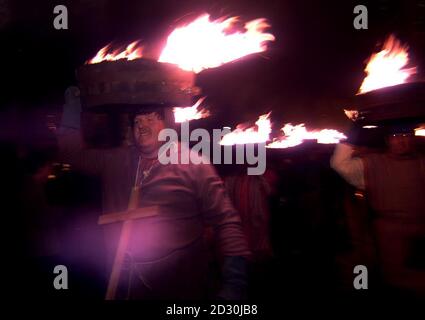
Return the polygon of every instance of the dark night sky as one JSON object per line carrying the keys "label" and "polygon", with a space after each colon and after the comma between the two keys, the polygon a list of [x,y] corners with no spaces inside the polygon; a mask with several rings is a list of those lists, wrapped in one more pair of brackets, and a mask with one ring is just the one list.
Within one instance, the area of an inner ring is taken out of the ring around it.
{"label": "dark night sky", "polygon": [[[277,38],[268,52],[201,73],[198,80],[213,105],[218,109],[233,110],[232,114],[242,121],[251,120],[264,111],[273,110],[274,121],[309,121],[316,125],[338,125],[344,121],[340,101],[356,92],[363,78],[364,60],[370,56],[377,43],[393,32],[410,45],[412,57],[421,71],[424,65],[425,13],[424,0],[329,1],[229,0],[165,0],[145,1],[113,0],[41,1],[19,0],[0,0],[1,69],[3,81],[0,100],[6,107],[30,110],[59,110],[63,100],[63,91],[70,85],[75,84],[74,70],[104,45],[112,41],[124,44],[137,38],[157,48],[165,37],[179,22],[196,17],[200,13],[207,12],[216,17],[227,15],[239,15],[244,20],[260,17],[266,17],[272,25],[270,30]],[[369,30],[355,30],[353,26],[353,7],[358,4],[367,4],[369,11]],[[69,12],[69,30],[54,30],[53,25],[53,7],[58,4],[65,4]]]}

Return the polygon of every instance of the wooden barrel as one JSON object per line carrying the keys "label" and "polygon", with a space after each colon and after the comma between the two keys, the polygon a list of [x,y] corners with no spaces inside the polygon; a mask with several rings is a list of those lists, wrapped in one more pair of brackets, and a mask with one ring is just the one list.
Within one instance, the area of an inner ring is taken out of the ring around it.
{"label": "wooden barrel", "polygon": [[199,94],[200,90],[194,86],[195,74],[181,69],[174,65],[146,59],[138,59],[130,61],[123,60],[100,62],[102,63],[84,65],[76,70],[79,87],[81,91],[81,99],[83,108],[89,109],[101,106],[116,106],[120,108],[125,105],[168,104],[179,106],[186,106],[190,105],[193,95]]}
{"label": "wooden barrel", "polygon": [[371,122],[376,121],[383,121],[392,119],[413,118],[421,118],[425,117],[425,81],[419,82],[407,83],[375,90],[362,94],[357,95],[349,99],[344,107],[346,109],[358,110],[359,114],[358,119],[361,121]]}

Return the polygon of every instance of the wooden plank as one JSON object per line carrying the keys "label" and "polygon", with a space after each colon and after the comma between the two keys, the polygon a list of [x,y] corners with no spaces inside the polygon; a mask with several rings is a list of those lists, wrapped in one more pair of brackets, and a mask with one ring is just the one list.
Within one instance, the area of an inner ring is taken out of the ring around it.
{"label": "wooden plank", "polygon": [[158,206],[152,206],[148,207],[144,207],[120,212],[101,215],[98,220],[98,224],[102,225],[130,220],[145,218],[155,216],[158,214]]}

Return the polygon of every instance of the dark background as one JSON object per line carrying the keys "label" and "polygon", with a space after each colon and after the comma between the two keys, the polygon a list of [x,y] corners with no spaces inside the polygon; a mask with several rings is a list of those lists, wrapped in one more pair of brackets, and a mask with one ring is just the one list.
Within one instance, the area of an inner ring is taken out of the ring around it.
{"label": "dark background", "polygon": [[[1,75],[2,79],[0,102],[7,113],[3,113],[2,132],[9,136],[19,124],[6,119],[20,119],[29,118],[28,122],[44,118],[46,113],[60,113],[65,88],[76,83],[74,71],[102,47],[112,41],[118,45],[139,39],[158,52],[168,33],[179,24],[193,19],[203,12],[209,12],[214,18],[237,15],[244,21],[262,17],[267,18],[271,25],[270,32],[277,36],[267,52],[249,57],[222,67],[205,71],[197,77],[216,114],[226,109],[226,122],[219,125],[233,125],[241,121],[255,120],[260,113],[273,110],[272,119],[279,128],[283,122],[305,122],[311,126],[344,128],[347,122],[341,110],[344,106],[344,99],[356,93],[364,76],[364,62],[390,33],[394,33],[404,42],[409,44],[411,60],[418,66],[421,78],[424,64],[425,48],[425,0],[325,1],[192,0],[121,1],[109,0],[40,1],[20,0],[0,0]],[[369,30],[355,30],[353,26],[353,8],[359,4],[367,5],[369,13]],[[67,5],[69,16],[69,30],[55,30],[53,26],[53,8],[59,4]]]}
{"label": "dark background", "polygon": [[[140,39],[154,51],[159,51],[168,33],[181,23],[193,19],[206,11],[215,18],[238,15],[244,21],[262,17],[267,18],[271,25],[270,32],[277,36],[267,52],[245,58],[218,68],[204,71],[198,77],[198,82],[212,107],[219,127],[255,119],[262,113],[272,110],[272,119],[277,130],[284,122],[305,122],[312,127],[331,127],[344,129],[349,123],[342,111],[345,99],[356,93],[364,77],[364,62],[391,32],[410,46],[410,58],[419,69],[419,78],[424,78],[425,56],[425,0],[325,1],[194,0],[142,1],[93,0],[59,1],[0,0],[1,80],[0,89],[0,140],[8,143],[2,149],[7,151],[5,170],[10,175],[3,184],[13,195],[4,197],[8,201],[2,208],[8,221],[3,224],[15,234],[1,242],[7,244],[20,241],[26,246],[26,235],[22,225],[26,216],[7,214],[19,210],[31,214],[34,209],[26,194],[22,197],[16,196],[21,190],[20,184],[26,177],[28,169],[45,161],[44,156],[29,158],[36,160],[28,165],[16,144],[33,144],[36,151],[46,138],[46,121],[58,121],[62,107],[64,91],[69,85],[76,85],[75,69],[94,56],[99,49],[112,41],[118,45]],[[329,173],[328,160],[321,161],[303,156],[311,153],[307,150],[298,157],[304,161],[293,167],[287,165],[286,179],[282,188],[289,200],[284,208],[277,206],[275,210],[293,214],[294,219],[285,226],[293,232],[278,232],[288,237],[301,231],[295,239],[304,239],[302,243],[309,251],[294,262],[284,270],[308,274],[311,266],[318,267],[314,275],[321,275],[318,288],[325,285],[332,271],[327,264],[335,249],[319,239],[338,244],[326,228],[335,218],[328,212],[338,212],[334,200],[341,197],[341,183],[335,173]],[[80,190],[87,199],[64,198],[65,205],[74,204],[79,217],[64,211],[66,227],[74,232],[67,253],[71,253],[63,263],[75,271],[78,265],[73,256],[86,252],[72,247],[81,237],[91,244],[97,235],[92,229],[81,228],[89,218],[91,225],[95,225],[99,208],[93,209],[95,187],[81,179],[69,178],[62,190],[64,195],[72,194],[69,190]],[[26,263],[21,263],[22,270],[15,268],[17,264],[9,254],[3,254],[9,258],[7,279],[17,291],[27,287],[26,281],[31,278]],[[359,4],[366,5],[369,11],[369,30],[355,30],[353,26],[353,8]],[[53,8],[60,3],[67,6],[69,16],[69,30],[55,30]],[[102,297],[102,286],[94,286],[96,291],[87,290],[84,282],[92,276],[91,269],[80,273],[81,290],[77,294]],[[317,228],[313,230],[304,228],[314,214],[327,212],[326,220],[316,222]],[[44,270],[46,278],[40,277],[42,283],[51,289],[51,267]],[[292,287],[311,288],[309,277],[302,286],[294,276]],[[93,255],[80,260],[92,263]],[[77,206],[88,201],[85,211]],[[4,246],[13,253],[19,251],[13,247]],[[317,187],[323,181],[328,182],[323,189]],[[37,293],[39,283],[35,282],[33,289]],[[321,246],[327,248],[325,252],[316,249]],[[21,286],[15,285],[18,280],[22,282]],[[62,198],[55,193],[52,198]],[[26,289],[29,297],[33,291]],[[7,212],[10,201],[12,209]],[[323,204],[313,210],[317,203]],[[318,258],[316,252],[324,255]]]}

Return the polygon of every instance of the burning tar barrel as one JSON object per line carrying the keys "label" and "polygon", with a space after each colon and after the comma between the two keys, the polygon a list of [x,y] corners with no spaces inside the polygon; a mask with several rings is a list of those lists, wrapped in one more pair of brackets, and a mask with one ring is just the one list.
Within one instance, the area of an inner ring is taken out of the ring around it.
{"label": "burning tar barrel", "polygon": [[352,106],[354,110],[349,111],[347,114],[351,119],[362,125],[379,124],[383,125],[396,123],[400,121],[405,121],[409,120],[415,122],[422,122],[425,118],[425,81],[420,82],[406,83],[394,86],[382,88],[365,93],[357,95],[349,100],[348,104]]}
{"label": "burning tar barrel", "polygon": [[128,130],[128,122],[124,121],[133,108],[145,105],[184,106],[191,106],[192,98],[200,92],[199,88],[194,86],[195,74],[181,69],[174,65],[141,58],[129,61],[123,59],[115,61],[109,61],[93,64],[87,64],[77,69],[76,73],[81,94],[81,99],[83,110],[83,130],[87,142],[92,145],[115,145],[124,139]]}
{"label": "burning tar barrel", "polygon": [[359,127],[365,128],[359,131],[362,146],[374,147],[380,144],[382,148],[385,145],[384,138],[389,128],[396,126],[411,127],[415,128],[420,126],[420,124],[425,122],[425,81],[419,82],[407,83],[379,89],[357,95],[349,100],[347,104],[351,107],[346,112],[347,116],[356,123]]}
{"label": "burning tar barrel", "polygon": [[351,100],[351,104],[355,106],[355,108],[358,112],[357,119],[360,121],[381,121],[406,118],[421,118],[425,117],[425,81],[422,82],[406,83],[394,86],[382,88],[380,89],[357,95]]}
{"label": "burning tar barrel", "polygon": [[192,97],[197,90],[194,87],[194,73],[182,70],[174,65],[146,59],[138,59],[129,61],[121,59],[116,61],[84,65],[77,70],[77,76],[81,93],[82,104],[86,108],[90,108],[104,106],[111,106],[155,104],[169,104],[183,106],[190,105]]}

